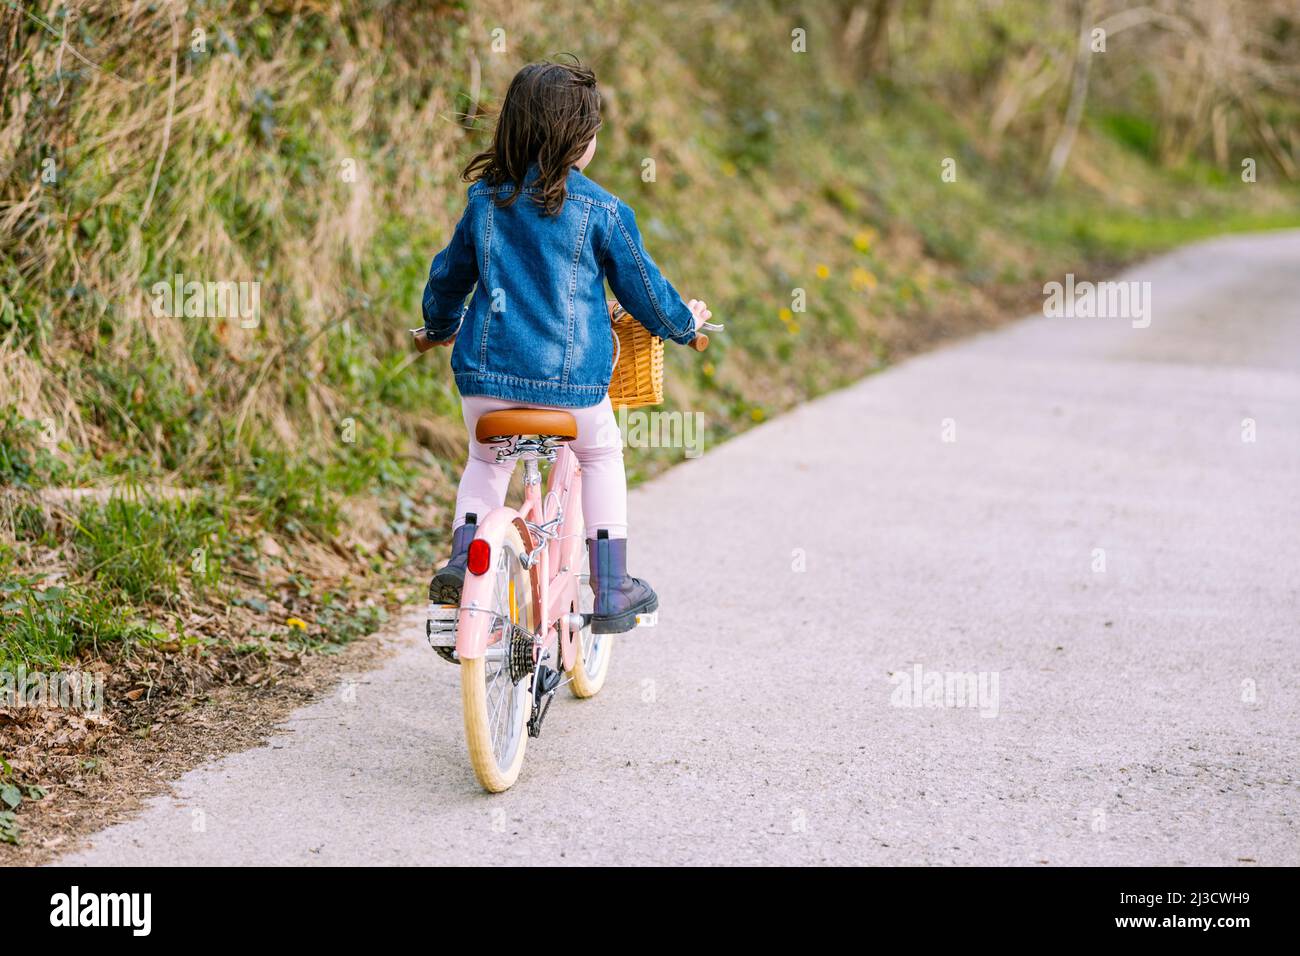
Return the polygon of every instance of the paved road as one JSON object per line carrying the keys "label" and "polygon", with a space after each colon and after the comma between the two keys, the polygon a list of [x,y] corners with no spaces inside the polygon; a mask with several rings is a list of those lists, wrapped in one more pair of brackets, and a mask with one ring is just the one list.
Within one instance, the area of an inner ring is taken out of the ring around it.
{"label": "paved road", "polygon": [[[594,701],[559,701],[514,790],[494,798],[479,792],[463,754],[456,669],[435,659],[412,625],[398,638],[399,654],[352,686],[298,712],[271,744],[197,769],[135,819],[105,831],[67,863],[618,863],[1293,864],[1300,856],[1300,232],[1211,241],[1144,265],[1125,278],[1152,282],[1153,322],[1143,330],[1122,319],[1035,319],[917,358],[748,433],[640,489],[633,495],[634,567],[656,583],[663,600],[660,628],[621,640],[608,686]],[[968,699],[926,691],[964,673],[984,692]],[[1255,420],[1255,442],[1243,441],[1243,419]]]}

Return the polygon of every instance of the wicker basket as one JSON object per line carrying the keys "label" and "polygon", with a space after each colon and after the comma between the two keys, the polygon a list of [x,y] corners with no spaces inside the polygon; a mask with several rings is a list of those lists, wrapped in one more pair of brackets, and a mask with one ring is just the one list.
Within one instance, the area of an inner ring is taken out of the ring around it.
{"label": "wicker basket", "polygon": [[610,314],[615,340],[616,356],[609,388],[609,397],[613,406],[641,407],[660,404],[663,400],[664,370],[664,348],[662,339],[653,335],[618,304],[611,303]]}

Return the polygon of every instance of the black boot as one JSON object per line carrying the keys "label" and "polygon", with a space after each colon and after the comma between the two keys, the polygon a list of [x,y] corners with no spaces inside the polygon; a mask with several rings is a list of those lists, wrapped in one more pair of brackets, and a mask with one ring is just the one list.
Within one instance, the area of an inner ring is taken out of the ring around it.
{"label": "black boot", "polygon": [[623,633],[637,627],[637,614],[648,614],[657,610],[658,602],[657,595],[645,581],[627,575],[627,539],[610,539],[607,531],[600,530],[595,539],[588,539],[589,555],[590,581],[594,594],[594,611],[592,619],[592,633],[597,634]]}
{"label": "black boot", "polygon": [[452,546],[452,555],[448,563],[436,572],[429,585],[429,602],[438,604],[459,606],[466,570],[468,550],[477,530],[477,515],[472,513],[467,513],[465,523],[454,530]]}

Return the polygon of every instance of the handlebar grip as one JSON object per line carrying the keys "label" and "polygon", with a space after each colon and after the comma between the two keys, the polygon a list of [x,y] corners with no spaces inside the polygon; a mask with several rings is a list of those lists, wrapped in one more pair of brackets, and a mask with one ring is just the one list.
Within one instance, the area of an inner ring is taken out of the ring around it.
{"label": "handlebar grip", "polygon": [[708,347],[709,341],[708,335],[704,333],[698,333],[695,338],[688,343],[691,348],[698,352],[702,352]]}

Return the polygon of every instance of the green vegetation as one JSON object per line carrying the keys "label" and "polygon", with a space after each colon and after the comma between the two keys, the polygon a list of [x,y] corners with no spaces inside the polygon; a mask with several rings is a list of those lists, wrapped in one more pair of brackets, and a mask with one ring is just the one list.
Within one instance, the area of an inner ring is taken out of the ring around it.
{"label": "green vegetation", "polygon": [[0,584],[0,609],[5,619],[4,641],[0,645],[0,672],[15,673],[21,666],[30,671],[56,669],[85,650],[94,651],[101,647],[122,647],[153,636],[149,627],[143,622],[123,619],[119,598],[107,599],[97,590],[56,587],[40,589],[30,581],[15,577]]}
{"label": "green vegetation", "polygon": [[105,591],[120,595],[132,603],[166,606],[179,592],[179,574],[188,563],[192,579],[200,591],[218,583],[225,525],[221,516],[204,504],[153,501],[146,504],[115,497],[104,504],[82,508],[72,537],[77,569],[86,579],[95,579]]}
{"label": "green vegetation", "polygon": [[[1117,30],[1094,67],[1078,133],[1058,181],[1046,174],[1070,101],[1075,24],[1066,5],[1027,2],[576,3],[563,15],[491,2],[179,2],[167,4],[75,3],[0,7],[4,93],[0,126],[0,452],[0,666],[57,662],[162,643],[265,654],[274,641],[309,650],[330,648],[379,624],[384,608],[359,599],[418,581],[438,552],[463,449],[457,397],[442,350],[414,360],[405,349],[426,271],[463,207],[459,166],[488,140],[491,110],[522,62],[569,49],[594,66],[606,93],[606,124],[590,174],[634,205],[651,248],[684,294],[707,298],[727,329],[704,356],[670,350],[668,407],[703,411],[714,443],[811,396],[854,380],[937,339],[986,326],[1030,304],[1044,280],[1067,270],[1096,273],[1177,243],[1222,231],[1300,225],[1294,175],[1295,103],[1259,78],[1295,76],[1295,12],[1267,2],[1238,14],[1239,60],[1212,72],[1204,32],[1153,21]],[[258,283],[258,321],[160,307],[156,286],[184,281]],[[675,449],[634,450],[632,476],[649,475],[681,456]],[[1236,99],[1204,84],[1256,56],[1270,68],[1232,77]],[[66,489],[113,487],[118,492],[68,499]],[[1257,161],[1257,183],[1241,180],[1242,157]]]}
{"label": "green vegetation", "polygon": [[13,767],[0,757],[0,843],[15,845],[19,843],[19,827],[17,821],[16,811],[24,801],[33,801],[42,799],[48,792],[40,785],[24,784],[16,781]]}

